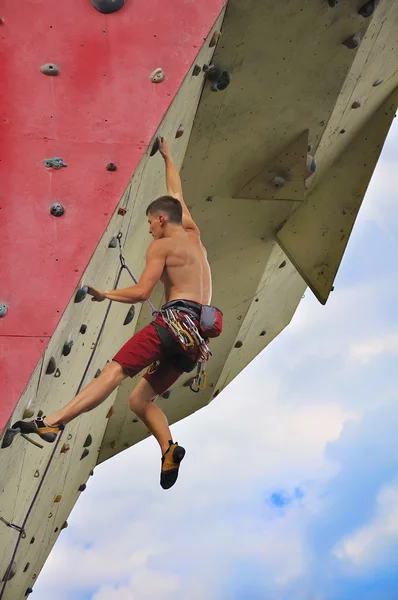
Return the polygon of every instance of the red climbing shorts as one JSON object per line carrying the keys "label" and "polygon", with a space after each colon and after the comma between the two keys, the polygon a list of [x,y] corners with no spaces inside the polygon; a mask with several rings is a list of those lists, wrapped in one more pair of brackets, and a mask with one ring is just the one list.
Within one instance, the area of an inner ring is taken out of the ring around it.
{"label": "red climbing shorts", "polygon": [[[176,367],[168,356],[162,345],[160,338],[153,323],[155,322],[161,325],[166,326],[161,314],[159,314],[155,321],[146,326],[132,337],[125,344],[113,358],[113,360],[121,365],[128,376],[133,377],[145,368],[150,367],[143,377],[147,380],[154,390],[157,395],[161,395],[176,382],[184,371]],[[159,361],[159,362],[153,370],[150,366]]]}

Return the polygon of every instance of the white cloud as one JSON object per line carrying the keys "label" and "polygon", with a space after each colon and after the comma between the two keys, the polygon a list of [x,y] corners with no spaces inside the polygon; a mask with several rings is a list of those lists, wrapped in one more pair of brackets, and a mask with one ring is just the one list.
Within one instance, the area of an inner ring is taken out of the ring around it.
{"label": "white cloud", "polygon": [[349,351],[349,355],[350,359],[365,365],[375,358],[381,355],[398,353],[398,332],[392,332],[382,336],[373,338],[352,344]]}
{"label": "white cloud", "polygon": [[[377,509],[376,514],[370,522],[339,542],[334,551],[335,556],[341,560],[349,562],[358,567],[368,568],[373,567],[378,563],[386,559],[386,554],[391,552],[391,545],[398,546],[398,484],[383,487],[377,498]],[[395,562],[398,563],[398,558],[395,558]]]}

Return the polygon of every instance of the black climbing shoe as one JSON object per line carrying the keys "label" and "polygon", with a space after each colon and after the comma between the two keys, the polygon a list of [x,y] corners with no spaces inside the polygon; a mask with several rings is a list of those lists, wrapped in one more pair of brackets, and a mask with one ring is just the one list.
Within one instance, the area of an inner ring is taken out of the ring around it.
{"label": "black climbing shoe", "polygon": [[178,473],[181,461],[182,461],[185,455],[185,449],[176,443],[174,443],[169,439],[169,447],[162,457],[162,463],[160,480],[160,484],[163,489],[169,489],[174,485],[178,477]]}
{"label": "black climbing shoe", "polygon": [[59,432],[65,428],[62,424],[57,426],[51,427],[45,423],[43,418],[38,418],[32,421],[19,421],[15,423],[12,427],[12,429],[17,429],[23,434],[37,434],[43,440],[50,443],[54,442]]}

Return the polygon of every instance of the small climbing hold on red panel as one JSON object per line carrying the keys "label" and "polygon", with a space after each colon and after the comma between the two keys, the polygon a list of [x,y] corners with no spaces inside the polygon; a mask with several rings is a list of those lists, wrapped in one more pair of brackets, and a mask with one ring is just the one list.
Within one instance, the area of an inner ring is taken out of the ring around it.
{"label": "small climbing hold on red panel", "polygon": [[50,212],[52,216],[59,217],[63,216],[65,212],[63,205],[57,202],[56,202],[51,205]]}
{"label": "small climbing hold on red panel", "polygon": [[56,170],[57,170],[63,167],[67,168],[67,165],[63,160],[61,157],[56,157],[54,158],[44,159],[44,165],[48,168],[52,168]]}
{"label": "small climbing hold on red panel", "polygon": [[347,47],[349,49],[355,49],[360,46],[361,41],[361,37],[357,34],[355,34],[343,41],[343,45]]}
{"label": "small climbing hold on red panel", "polygon": [[8,308],[6,304],[5,303],[1,303],[0,306],[0,318],[5,316],[7,313]]}
{"label": "small climbing hold on red panel", "polygon": [[164,73],[162,69],[161,68],[157,68],[151,73],[150,78],[153,83],[161,83],[164,79]]}
{"label": "small climbing hold on red panel", "polygon": [[106,167],[107,170],[112,172],[117,170],[117,165],[115,163],[111,162],[107,164]]}
{"label": "small climbing hold on red panel", "polygon": [[358,11],[359,15],[365,18],[372,16],[377,6],[377,0],[370,0],[364,4]]}
{"label": "small climbing hold on red panel", "polygon": [[40,69],[43,74],[50,76],[57,76],[59,73],[59,69],[57,65],[53,63],[47,63],[43,65],[42,65]]}
{"label": "small climbing hold on red panel", "polygon": [[125,4],[125,0],[90,0],[93,7],[98,11],[104,14],[109,14],[117,11],[121,9]]}

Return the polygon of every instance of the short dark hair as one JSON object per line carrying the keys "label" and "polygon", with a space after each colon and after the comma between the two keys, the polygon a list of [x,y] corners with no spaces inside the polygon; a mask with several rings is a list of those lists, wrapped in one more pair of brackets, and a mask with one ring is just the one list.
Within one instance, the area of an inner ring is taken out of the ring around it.
{"label": "short dark hair", "polygon": [[150,214],[157,215],[162,212],[166,214],[168,218],[171,223],[182,224],[182,206],[180,202],[175,198],[171,196],[166,195],[158,198],[150,203],[146,210],[146,215]]}

